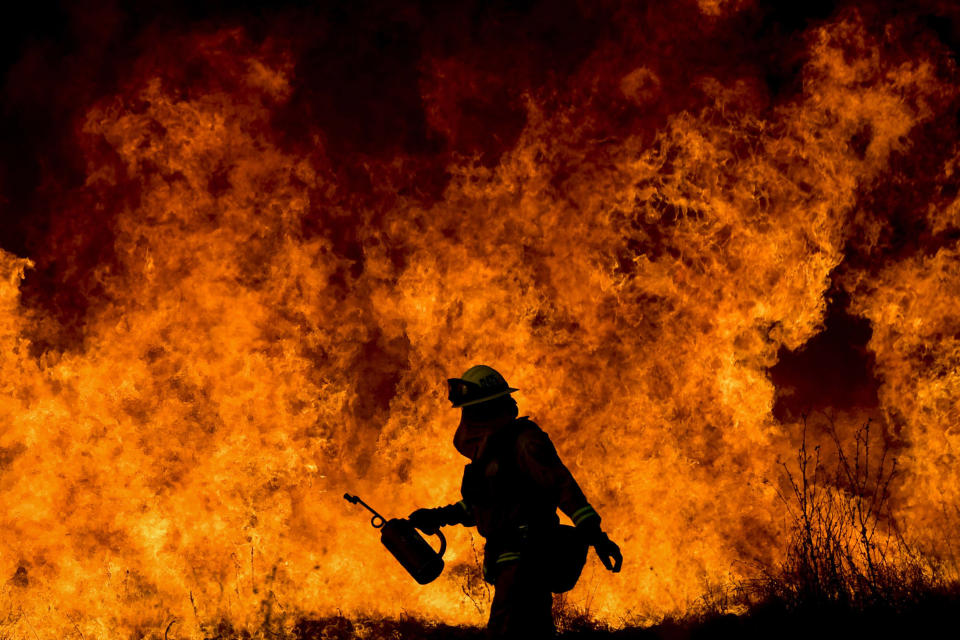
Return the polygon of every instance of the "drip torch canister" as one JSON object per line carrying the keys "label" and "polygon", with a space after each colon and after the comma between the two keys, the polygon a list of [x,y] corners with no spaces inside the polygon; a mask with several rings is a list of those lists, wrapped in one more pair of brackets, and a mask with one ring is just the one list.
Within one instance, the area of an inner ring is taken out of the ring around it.
{"label": "drip torch canister", "polygon": [[435,551],[407,519],[392,519],[388,521],[358,497],[346,493],[343,498],[352,503],[361,505],[373,514],[371,525],[381,531],[381,542],[396,559],[419,584],[428,584],[437,578],[442,572],[444,567],[443,556],[446,546],[446,541],[439,529],[436,533],[440,540],[440,550]]}

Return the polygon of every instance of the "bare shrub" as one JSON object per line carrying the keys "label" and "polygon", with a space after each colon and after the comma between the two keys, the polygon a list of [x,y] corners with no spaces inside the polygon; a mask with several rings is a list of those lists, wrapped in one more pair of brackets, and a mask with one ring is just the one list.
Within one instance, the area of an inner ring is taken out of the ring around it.
{"label": "bare shrub", "polygon": [[869,421],[855,431],[852,442],[845,447],[832,420],[827,419],[825,429],[834,448],[828,464],[819,444],[811,450],[808,442],[807,423],[804,418],[802,435],[794,466],[781,462],[789,492],[779,494],[792,521],[792,536],[786,560],[774,571],[768,571],[758,585],[762,596],[779,602],[791,608],[830,605],[857,610],[878,607],[899,609],[940,585],[940,574],[937,567],[925,560],[904,538],[891,509],[890,489],[898,474],[897,462],[888,443]]}

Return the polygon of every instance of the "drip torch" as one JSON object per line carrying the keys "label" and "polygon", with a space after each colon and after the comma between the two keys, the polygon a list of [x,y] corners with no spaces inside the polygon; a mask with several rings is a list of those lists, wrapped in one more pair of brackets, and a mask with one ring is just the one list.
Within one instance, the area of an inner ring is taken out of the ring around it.
{"label": "drip torch", "polygon": [[435,551],[407,519],[394,519],[386,520],[371,507],[358,497],[344,493],[344,499],[354,504],[359,504],[372,513],[371,525],[380,531],[381,542],[387,549],[419,584],[428,584],[437,578],[443,570],[444,564],[442,557],[446,548],[446,539],[439,530],[435,533],[440,539],[440,551]]}

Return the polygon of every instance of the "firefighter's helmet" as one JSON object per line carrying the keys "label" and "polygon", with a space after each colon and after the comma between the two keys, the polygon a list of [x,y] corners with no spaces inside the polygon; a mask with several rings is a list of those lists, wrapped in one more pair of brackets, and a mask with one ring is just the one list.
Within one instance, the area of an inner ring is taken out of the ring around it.
{"label": "firefighter's helmet", "polygon": [[459,378],[448,379],[449,391],[449,398],[454,408],[458,408],[473,405],[500,397],[514,392],[519,389],[509,387],[503,376],[491,367],[484,365],[476,365],[471,367]]}

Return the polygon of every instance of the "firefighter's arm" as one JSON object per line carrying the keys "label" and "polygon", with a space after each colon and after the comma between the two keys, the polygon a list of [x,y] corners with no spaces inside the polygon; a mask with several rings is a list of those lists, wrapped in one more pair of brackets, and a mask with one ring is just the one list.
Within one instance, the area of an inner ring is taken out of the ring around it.
{"label": "firefighter's arm", "polygon": [[599,525],[600,516],[589,503],[580,487],[560,458],[548,436],[540,429],[531,429],[524,432],[518,439],[518,449],[519,463],[536,483],[556,500],[560,508],[573,522],[578,527],[594,524]]}
{"label": "firefighter's arm", "polygon": [[466,526],[475,526],[475,521],[467,504],[462,501],[442,507],[417,509],[407,517],[413,526],[428,534],[433,534],[442,526],[460,524]]}
{"label": "firefighter's arm", "polygon": [[617,545],[611,541],[600,525],[601,517],[589,503],[573,476],[561,460],[548,436],[538,429],[525,432],[518,440],[519,463],[524,466],[537,484],[549,492],[553,492],[558,501],[559,507],[571,520],[584,537],[594,548],[606,568],[614,572],[619,572],[622,564],[622,555]]}

